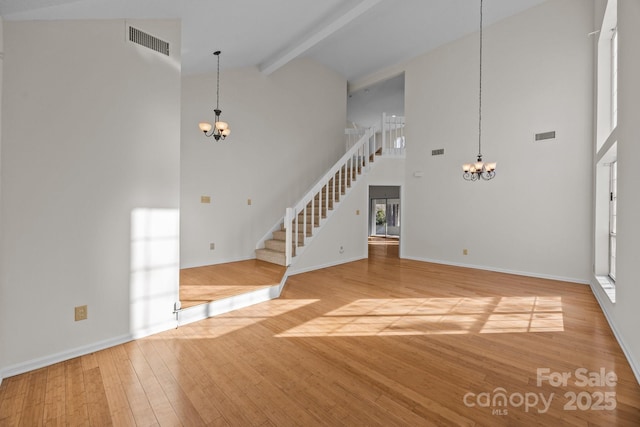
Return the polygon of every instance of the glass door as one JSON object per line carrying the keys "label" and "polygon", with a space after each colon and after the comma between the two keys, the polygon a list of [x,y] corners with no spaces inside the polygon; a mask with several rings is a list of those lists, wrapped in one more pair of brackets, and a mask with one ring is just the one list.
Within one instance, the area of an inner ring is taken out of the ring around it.
{"label": "glass door", "polygon": [[400,237],[400,199],[388,199],[372,199],[371,213],[371,236]]}
{"label": "glass door", "polygon": [[386,236],[396,237],[400,236],[400,199],[387,199],[386,212]]}

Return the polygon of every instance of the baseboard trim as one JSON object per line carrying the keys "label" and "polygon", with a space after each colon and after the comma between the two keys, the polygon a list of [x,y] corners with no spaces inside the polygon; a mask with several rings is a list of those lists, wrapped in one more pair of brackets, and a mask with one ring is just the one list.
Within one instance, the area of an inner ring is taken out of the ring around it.
{"label": "baseboard trim", "polygon": [[515,275],[567,282],[586,285],[590,285],[590,282],[587,280],[568,277],[550,275],[546,274],[520,271],[487,266],[469,264],[445,261],[426,258],[407,256],[403,256],[400,258],[411,260],[439,264],[455,266],[459,267],[477,269]]}
{"label": "baseboard trim", "polygon": [[223,264],[228,263],[245,261],[255,259],[255,254],[252,256],[240,257],[236,257],[220,259],[216,259],[215,261],[208,264],[196,264],[190,265],[192,264],[181,265],[179,269],[184,269],[201,267],[205,266]]}
{"label": "baseboard trim", "polygon": [[[639,385],[640,383],[640,366],[635,361],[632,354],[621,335],[611,315],[607,303],[609,298],[597,289],[600,288],[599,283],[590,282],[590,287],[613,333],[625,356]],[[607,298],[605,302],[604,298]]]}
{"label": "baseboard trim", "polygon": [[291,276],[304,273],[321,269],[326,268],[333,267],[339,265],[361,260],[363,259],[367,259],[367,256],[357,256],[351,258],[339,260],[337,261],[319,265],[315,266],[307,267],[300,269],[294,269],[294,271],[288,272],[288,275]]}
{"label": "baseboard trim", "polygon": [[51,355],[12,365],[6,368],[0,372],[0,379],[10,377],[28,372],[88,354],[131,341],[134,337],[130,334],[127,334],[83,346],[78,347]]}
{"label": "baseboard trim", "polygon": [[177,320],[168,321],[146,328],[137,330],[131,334],[132,339],[139,339],[175,328],[177,324]]}

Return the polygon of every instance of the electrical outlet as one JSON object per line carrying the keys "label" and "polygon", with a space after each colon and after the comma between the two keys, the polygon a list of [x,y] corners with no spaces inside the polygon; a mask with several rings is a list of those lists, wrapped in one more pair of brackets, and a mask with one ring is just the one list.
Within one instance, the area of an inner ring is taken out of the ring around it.
{"label": "electrical outlet", "polygon": [[210,243],[210,250],[215,250],[215,243]]}
{"label": "electrical outlet", "polygon": [[252,205],[252,201],[249,197],[247,200],[247,205]]}
{"label": "electrical outlet", "polygon": [[360,215],[360,210],[356,210],[356,215]]}
{"label": "electrical outlet", "polygon": [[463,255],[468,255],[468,249],[464,248],[462,252],[463,252]]}
{"label": "electrical outlet", "polygon": [[75,321],[87,320],[87,305],[82,305],[84,306],[76,306],[75,309]]}
{"label": "electrical outlet", "polygon": [[201,196],[201,203],[208,204],[212,203],[211,202],[211,197],[209,196]]}

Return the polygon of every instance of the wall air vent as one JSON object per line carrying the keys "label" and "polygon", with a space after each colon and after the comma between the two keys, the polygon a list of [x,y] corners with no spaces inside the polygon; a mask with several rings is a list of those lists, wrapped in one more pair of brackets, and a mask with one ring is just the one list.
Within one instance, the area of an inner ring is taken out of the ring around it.
{"label": "wall air vent", "polygon": [[436,149],[432,150],[432,156],[443,155],[444,155],[444,148],[440,148],[442,149]]}
{"label": "wall air vent", "polygon": [[535,134],[535,141],[541,141],[551,139],[555,139],[556,135],[556,132],[554,131],[549,131],[551,132],[539,133]]}
{"label": "wall air vent", "polygon": [[140,30],[130,26],[129,29],[129,40],[133,42],[163,54],[169,56],[169,43],[165,41],[159,39]]}

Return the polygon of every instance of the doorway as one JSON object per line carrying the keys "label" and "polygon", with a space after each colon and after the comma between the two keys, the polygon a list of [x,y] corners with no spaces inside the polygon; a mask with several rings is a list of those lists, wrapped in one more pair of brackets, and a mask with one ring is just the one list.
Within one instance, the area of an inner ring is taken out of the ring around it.
{"label": "doorway", "polygon": [[401,222],[400,209],[401,209],[400,190],[400,186],[369,186],[369,220],[368,235],[369,257],[379,255],[397,257],[399,256],[399,246]]}

